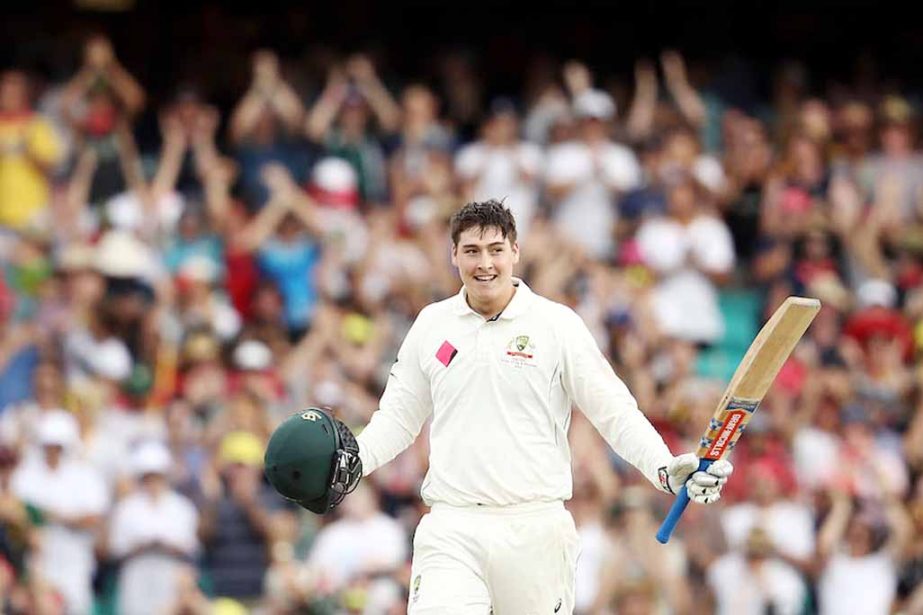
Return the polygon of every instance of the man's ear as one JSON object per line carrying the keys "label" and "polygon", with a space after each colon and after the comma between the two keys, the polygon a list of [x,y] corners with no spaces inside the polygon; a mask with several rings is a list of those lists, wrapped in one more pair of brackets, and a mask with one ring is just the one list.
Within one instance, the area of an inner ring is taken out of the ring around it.
{"label": "man's ear", "polygon": [[451,262],[453,266],[458,267],[457,256],[457,251],[458,247],[457,244],[453,244],[451,251]]}
{"label": "man's ear", "polygon": [[520,257],[520,251],[519,247],[518,242],[513,242],[511,246],[513,257],[513,264],[518,264]]}

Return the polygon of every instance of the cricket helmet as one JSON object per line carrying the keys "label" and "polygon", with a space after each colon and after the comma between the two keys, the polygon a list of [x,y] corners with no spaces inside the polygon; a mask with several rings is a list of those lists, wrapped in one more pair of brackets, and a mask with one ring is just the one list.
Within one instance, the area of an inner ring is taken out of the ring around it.
{"label": "cricket helmet", "polygon": [[323,409],[312,407],[289,416],[271,435],[264,457],[266,476],[274,488],[284,497],[317,514],[324,514],[340,503],[346,495],[356,488],[362,473],[358,444],[349,429]]}

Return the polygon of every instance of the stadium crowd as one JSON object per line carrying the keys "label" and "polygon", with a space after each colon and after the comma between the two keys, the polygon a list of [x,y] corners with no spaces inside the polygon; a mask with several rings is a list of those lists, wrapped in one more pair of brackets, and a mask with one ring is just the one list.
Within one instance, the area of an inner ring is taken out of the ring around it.
{"label": "stadium crowd", "polygon": [[[789,63],[778,72],[770,100],[744,108],[691,81],[685,60],[677,51],[637,62],[631,87],[613,87],[581,62],[536,63],[520,96],[488,99],[475,67],[463,57],[448,58],[436,83],[384,80],[363,53],[327,58],[327,80],[313,88],[272,50],[253,53],[248,87],[230,112],[221,114],[194,84],[177,83],[173,97],[152,108],[146,91],[103,35],[86,40],[81,69],[59,84],[12,66],[0,74],[0,584],[0,613],[154,614],[315,613],[395,614],[405,612],[412,528],[426,509],[417,494],[428,463],[425,435],[323,519],[289,504],[267,487],[260,463],[274,424],[307,405],[327,406],[357,431],[369,420],[403,336],[421,307],[458,291],[446,228],[449,215],[463,202],[501,197],[516,215],[523,258],[518,272],[535,291],[577,309],[674,453],[692,451],[734,367],[767,315],[790,293],[819,297],[824,307],[734,452],[735,473],[717,507],[691,509],[667,547],[654,542],[656,527],[670,503],[613,454],[578,411],[570,432],[574,469],[573,511],[582,540],[577,596],[579,614],[746,613],[923,613],[923,208],[923,157],[917,147],[917,108],[883,84],[812,91],[805,67]],[[139,143],[137,121],[144,113],[158,118],[155,145]]]}

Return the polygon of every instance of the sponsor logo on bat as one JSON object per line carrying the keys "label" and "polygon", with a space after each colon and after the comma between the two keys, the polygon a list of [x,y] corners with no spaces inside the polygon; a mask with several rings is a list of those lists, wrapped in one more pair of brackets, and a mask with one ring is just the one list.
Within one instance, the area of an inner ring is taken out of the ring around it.
{"label": "sponsor logo on bat", "polygon": [[706,458],[711,459],[719,459],[724,452],[730,440],[734,435],[748,413],[742,410],[735,410],[729,412],[716,439],[706,454]]}

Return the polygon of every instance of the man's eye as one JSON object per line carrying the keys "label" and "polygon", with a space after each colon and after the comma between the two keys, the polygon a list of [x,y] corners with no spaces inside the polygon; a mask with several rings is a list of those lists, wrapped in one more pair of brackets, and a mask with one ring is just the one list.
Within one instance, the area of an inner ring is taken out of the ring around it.
{"label": "man's eye", "polygon": [[475,250],[465,250],[465,254],[470,254],[472,255],[477,253],[477,251]]}

